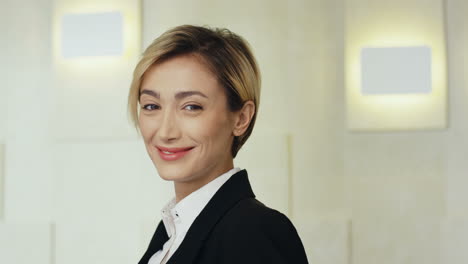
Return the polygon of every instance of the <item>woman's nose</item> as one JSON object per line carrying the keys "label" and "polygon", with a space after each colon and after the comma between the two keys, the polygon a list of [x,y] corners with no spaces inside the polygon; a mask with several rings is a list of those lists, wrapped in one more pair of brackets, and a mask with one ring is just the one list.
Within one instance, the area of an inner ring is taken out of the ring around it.
{"label": "woman's nose", "polygon": [[180,132],[178,128],[176,117],[174,111],[166,110],[168,111],[163,111],[163,115],[158,131],[158,136],[161,140],[166,141],[172,141],[179,138],[180,136]]}

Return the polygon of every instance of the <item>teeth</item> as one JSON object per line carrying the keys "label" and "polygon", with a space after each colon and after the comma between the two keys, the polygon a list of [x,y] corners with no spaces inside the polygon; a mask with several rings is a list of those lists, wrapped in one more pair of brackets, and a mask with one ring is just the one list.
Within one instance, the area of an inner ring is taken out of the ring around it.
{"label": "teeth", "polygon": [[163,153],[168,154],[174,154],[174,152],[164,151],[162,151]]}

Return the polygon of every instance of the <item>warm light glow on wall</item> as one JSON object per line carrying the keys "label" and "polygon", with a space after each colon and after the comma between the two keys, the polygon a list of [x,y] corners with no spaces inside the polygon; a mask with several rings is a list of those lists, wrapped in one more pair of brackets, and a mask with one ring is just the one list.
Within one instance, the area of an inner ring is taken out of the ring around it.
{"label": "warm light glow on wall", "polygon": [[[419,1],[399,1],[392,2],[392,9],[387,6],[371,5],[366,0],[347,0],[345,23],[346,32],[345,53],[345,78],[347,102],[347,120],[349,129],[355,131],[391,131],[421,129],[437,129],[446,127],[446,94],[447,94],[445,41],[443,11],[441,0],[428,0],[439,4],[430,4],[424,5]],[[407,47],[410,46],[429,46],[431,50],[431,81],[432,85],[430,93],[422,94],[416,94],[366,95],[361,93],[361,50],[366,47]]]}
{"label": "warm light glow on wall", "polygon": [[[128,63],[128,60],[138,56],[141,50],[141,28],[140,1],[128,0],[101,1],[81,0],[62,0],[60,1],[55,1],[53,30],[54,34],[53,43],[53,49],[54,61],[56,65],[65,68],[70,67],[74,70],[84,69],[90,71],[104,67],[111,67],[117,63]],[[123,41],[122,45],[123,49],[121,53],[113,55],[105,54],[93,56],[64,56],[62,44],[63,42],[63,21],[67,16],[74,15],[80,15],[107,14],[110,13],[118,13],[122,18],[122,31]]]}
{"label": "warm light glow on wall", "polygon": [[[53,127],[53,138],[60,141],[83,139],[109,138],[111,135],[115,137],[133,135],[133,131],[126,120],[126,111],[125,104],[134,68],[138,61],[141,53],[141,0],[54,0],[53,5],[53,21],[52,25],[53,41],[52,81],[53,91],[53,102],[51,123]],[[90,53],[82,53],[77,56],[63,56],[62,39],[62,24],[63,18],[70,14],[75,15],[118,14],[116,20],[110,28],[120,28],[123,41],[121,50],[113,54],[100,52]]]}

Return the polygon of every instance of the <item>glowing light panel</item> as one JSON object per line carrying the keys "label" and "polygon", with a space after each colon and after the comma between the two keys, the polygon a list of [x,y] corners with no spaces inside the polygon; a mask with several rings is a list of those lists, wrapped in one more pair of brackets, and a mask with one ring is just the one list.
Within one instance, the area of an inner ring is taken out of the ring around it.
{"label": "glowing light panel", "polygon": [[365,48],[361,49],[361,80],[362,78],[361,92],[368,95],[379,94],[411,94],[430,93],[432,89],[431,74],[431,49],[425,45],[420,47],[405,47]]}
{"label": "glowing light panel", "polygon": [[[358,132],[377,131],[387,132],[396,131],[445,129],[447,124],[447,69],[444,18],[443,0],[428,0],[423,2],[416,0],[394,0],[391,5],[370,4],[370,0],[347,0],[345,4],[345,73],[347,125],[349,130]],[[373,80],[368,80],[369,75],[363,71],[369,72],[370,66],[363,65],[363,50],[369,47],[383,49],[374,51],[396,52],[383,59],[379,58],[380,63],[370,63],[377,68],[372,69],[383,75]],[[418,51],[388,50],[397,47],[412,47],[425,48]],[[415,56],[415,52],[421,52],[419,58],[415,58],[418,62],[408,64],[409,56]],[[410,79],[417,75],[421,76],[411,84],[408,75],[410,71]],[[420,90],[415,88],[415,83],[421,84]],[[382,64],[393,65],[387,68]],[[408,53],[403,56],[397,53]]]}
{"label": "glowing light panel", "polygon": [[65,14],[62,18],[62,55],[66,58],[70,58],[88,56],[118,56],[123,54],[123,17],[121,13],[117,12],[107,12],[104,13]]}

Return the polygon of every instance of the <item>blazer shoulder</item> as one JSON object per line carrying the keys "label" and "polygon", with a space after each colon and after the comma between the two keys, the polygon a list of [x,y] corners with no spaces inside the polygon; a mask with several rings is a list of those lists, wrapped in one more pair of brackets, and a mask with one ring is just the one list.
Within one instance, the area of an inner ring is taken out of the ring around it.
{"label": "blazer shoulder", "polygon": [[249,197],[241,200],[236,204],[225,214],[224,218],[228,219],[233,218],[239,221],[245,220],[247,224],[248,223],[255,224],[258,222],[255,220],[265,220],[265,218],[269,218],[270,220],[279,218],[285,215],[280,212],[267,206],[253,197]]}
{"label": "blazer shoulder", "polygon": [[240,201],[232,208],[226,214],[221,221],[228,223],[232,231],[237,226],[236,231],[250,232],[252,231],[256,232],[273,233],[280,235],[292,234],[297,236],[297,232],[294,226],[288,217],[284,214],[267,206],[261,202],[254,198],[247,198]]}
{"label": "blazer shoulder", "polygon": [[[245,198],[240,201],[227,212],[215,228],[213,235],[213,245],[218,248],[218,252],[223,252],[222,263],[240,263],[235,261],[243,261],[242,263],[295,263],[297,264],[308,263],[305,251],[301,240],[294,226],[287,216],[276,210],[268,207],[254,198]],[[247,255],[250,262],[245,259]],[[238,256],[240,252],[243,257]]]}

